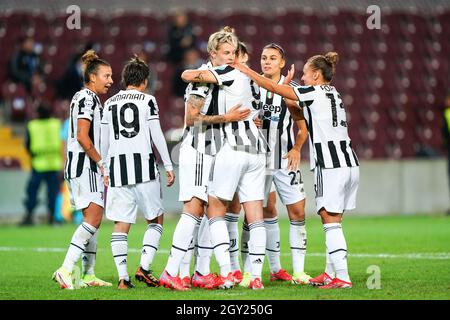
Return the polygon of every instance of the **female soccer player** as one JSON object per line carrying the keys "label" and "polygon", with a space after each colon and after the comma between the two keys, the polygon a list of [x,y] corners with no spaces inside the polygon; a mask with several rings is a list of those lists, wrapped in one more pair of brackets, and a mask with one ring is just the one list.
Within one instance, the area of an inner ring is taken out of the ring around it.
{"label": "female soccer player", "polygon": [[120,91],[105,102],[105,109],[102,119],[102,140],[101,153],[107,164],[105,168],[105,184],[109,185],[106,207],[106,217],[115,223],[111,239],[111,248],[119,276],[118,289],[125,289],[134,288],[127,271],[128,235],[131,225],[135,223],[138,211],[142,213],[147,221],[148,226],[144,236],[141,262],[135,276],[137,280],[145,282],[150,287],[159,286],[158,280],[153,276],[149,268],[155,253],[159,246],[159,241],[162,234],[163,210],[161,193],[160,176],[152,146],[155,146],[162,159],[166,171],[168,188],[174,184],[175,177],[166,142],[160,125],[158,105],[154,97],[146,93],[150,71],[147,64],[135,56],[125,66],[122,72],[122,82],[126,89]]}
{"label": "female soccer player", "polygon": [[80,282],[81,286],[111,286],[111,284],[98,278],[94,275],[95,258],[97,247],[97,231],[100,226],[103,214],[104,203],[103,186],[103,161],[99,153],[100,149],[100,121],[102,107],[98,95],[106,94],[113,82],[112,77],[112,70],[109,63],[99,58],[93,50],[89,50],[82,56],[82,61],[85,66],[84,75],[85,87],[74,95],[71,103],[69,136],[67,143],[67,159],[65,167],[65,178],[69,183],[72,206],[77,210],[83,210],[83,222],[76,230],[73,236],[63,264],[53,275],[53,279],[58,282],[61,288],[68,289],[74,289],[71,272],[83,253],[83,274]]}
{"label": "female soccer player", "polygon": [[[352,284],[348,273],[347,258],[347,247],[341,224],[344,211],[355,209],[357,191],[359,180],[359,163],[355,153],[352,148],[348,133],[345,109],[340,95],[334,86],[330,85],[338,59],[338,54],[334,52],[329,52],[324,55],[316,55],[309,58],[304,66],[302,80],[306,86],[300,86],[296,84],[288,85],[278,84],[243,65],[234,66],[242,71],[267,90],[280,95],[286,98],[299,101],[303,108],[310,138],[310,167],[314,172],[315,179],[316,201],[317,212],[321,217],[326,238],[327,260],[325,272],[310,281],[311,284],[318,285],[325,289],[336,288],[351,288]],[[292,66],[288,76],[292,77],[294,70]]]}
{"label": "female soccer player", "polygon": [[[304,263],[306,250],[305,205],[305,196],[301,174],[298,168],[300,161],[300,151],[307,138],[307,130],[303,114],[297,107],[295,102],[284,98],[261,87],[261,96],[262,108],[260,112],[262,119],[262,130],[271,151],[267,159],[266,170],[264,219],[267,236],[266,248],[270,270],[270,280],[292,281],[297,284],[308,284],[310,278],[304,271]],[[272,188],[273,184],[287,210],[290,221],[290,241],[293,269],[293,277],[280,267],[280,235],[276,207],[276,193]],[[265,77],[282,85],[285,79],[281,72],[285,65],[285,54],[283,48],[276,44],[272,43],[265,46],[261,55],[261,68]],[[298,136],[294,137],[293,125],[294,120],[299,128]],[[247,283],[248,271],[244,277],[243,285]]]}

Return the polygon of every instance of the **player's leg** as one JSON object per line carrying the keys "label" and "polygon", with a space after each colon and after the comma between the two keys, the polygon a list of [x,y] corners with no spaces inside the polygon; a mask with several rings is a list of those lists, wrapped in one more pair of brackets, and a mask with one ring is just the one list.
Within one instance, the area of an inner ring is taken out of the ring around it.
{"label": "player's leg", "polygon": [[181,279],[182,283],[184,287],[189,288],[191,287],[191,275],[190,270],[192,258],[194,256],[194,252],[197,244],[200,225],[202,223],[198,222],[197,223],[194,230],[193,237],[189,246],[188,250],[185,254],[180,264],[179,272],[179,276]]}
{"label": "player's leg", "polygon": [[238,227],[238,223],[241,207],[237,194],[235,192],[233,199],[228,206],[227,211],[225,218],[230,240],[230,250],[231,270],[235,279],[236,283],[241,283],[243,275],[240,268],[239,259],[239,244]]}
{"label": "player's leg", "polygon": [[76,263],[79,261],[82,253],[86,250],[86,246],[91,238],[93,237],[100,225],[103,213],[103,207],[91,202],[87,207],[82,210],[84,218],[82,222],[75,231],[72,237],[69,248],[66,254],[63,264],[53,275],[53,279],[59,283],[61,288],[70,289],[78,288],[79,284],[77,283],[72,283],[72,273]]}
{"label": "player's leg", "polygon": [[316,168],[315,172],[317,188],[316,202],[318,213],[321,217],[325,234],[325,238],[326,248],[332,265],[336,274],[334,279],[328,284],[321,287],[325,289],[334,288],[350,288],[352,286],[348,272],[347,257],[347,246],[342,227],[342,217],[343,213],[346,208],[345,197],[347,184],[351,179],[350,168],[324,169]]}
{"label": "player's leg", "polygon": [[119,278],[118,289],[131,289],[135,287],[131,282],[128,273],[127,268],[128,246],[128,235],[131,224],[130,223],[120,222],[116,221],[114,227],[113,232],[111,236],[111,247],[114,260],[117,270]]}
{"label": "player's leg", "polygon": [[244,214],[244,220],[241,235],[241,258],[243,262],[243,268],[244,272],[243,274],[243,278],[239,285],[243,287],[248,287],[252,279],[251,270],[251,263],[249,257],[249,250],[248,243],[250,236],[250,232],[246,216]]}
{"label": "player's leg", "polygon": [[207,215],[204,215],[201,222],[199,229],[197,238],[196,251],[195,271],[192,280],[192,286],[197,287],[208,289],[212,289],[217,287],[218,283],[216,279],[215,275],[210,272],[210,264],[211,258],[213,251],[209,226],[209,221]]}
{"label": "player's leg", "polygon": [[[95,266],[97,250],[97,238],[99,231],[98,229],[93,236],[89,240],[86,246],[85,250],[82,254],[82,273],[80,282],[80,286],[84,287],[99,286],[112,286],[112,284],[99,278],[95,274]],[[96,179],[96,185],[102,187],[103,183],[101,176],[97,174]]]}
{"label": "player's leg", "polygon": [[176,290],[185,290],[188,288],[184,288],[178,275],[179,268],[185,254],[188,250],[191,243],[196,225],[200,222],[204,209],[204,201],[195,197],[189,201],[184,203],[183,207],[183,211],[175,229],[173,236],[172,245],[166,266],[159,280],[159,285]]}
{"label": "player's leg", "polygon": [[266,230],[264,224],[263,207],[265,176],[265,155],[261,154],[246,153],[246,157],[247,163],[246,170],[243,174],[237,188],[237,192],[242,203],[248,224],[250,236],[248,244],[249,250],[249,256],[251,263],[252,279],[248,288],[257,289],[263,289],[264,287],[261,281],[262,270],[265,256],[266,240]]}
{"label": "player's leg", "polygon": [[157,278],[153,276],[151,266],[156,253],[159,248],[160,241],[163,231],[163,220],[164,214],[162,214],[157,217],[153,219],[149,220],[147,218],[147,227],[143,238],[141,254],[140,264],[136,271],[135,276],[136,280],[144,282],[150,287],[155,287],[159,286],[159,282]]}

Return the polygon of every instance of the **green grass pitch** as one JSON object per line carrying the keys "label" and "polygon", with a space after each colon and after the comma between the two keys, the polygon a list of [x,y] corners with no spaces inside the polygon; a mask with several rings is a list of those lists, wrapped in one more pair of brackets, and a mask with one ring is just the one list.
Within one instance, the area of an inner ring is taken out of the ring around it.
{"label": "green grass pitch", "polygon": [[[440,216],[415,216],[353,217],[349,214],[344,220],[343,226],[349,250],[348,262],[353,289],[324,291],[308,286],[297,286],[287,283],[269,283],[267,258],[264,265],[263,276],[264,290],[254,291],[239,287],[226,291],[220,290],[210,291],[195,289],[188,292],[174,292],[164,288],[147,288],[144,284],[133,281],[136,285],[135,290],[121,291],[116,289],[117,280],[116,270],[112,257],[109,240],[113,224],[105,222],[100,229],[96,269],[97,276],[114,283],[112,288],[90,288],[71,291],[61,290],[55,282],[51,281],[51,275],[61,264],[76,225],[69,224],[59,227],[38,226],[30,228],[21,228],[14,226],[0,226],[0,300],[21,299],[46,299],[51,300],[66,299],[87,300],[100,299],[211,300],[240,300],[245,299],[276,300],[367,299],[450,299],[450,217]],[[319,218],[312,217],[307,220],[308,244],[305,269],[310,275],[315,276],[323,271],[325,262],[324,236]],[[166,218],[160,249],[155,258],[152,268],[156,276],[160,275],[166,263],[174,229],[178,218]],[[141,241],[146,225],[141,222],[131,228],[129,236],[129,248],[134,250],[129,253],[128,268],[130,276],[134,276],[134,272],[139,262]],[[284,268],[292,272],[291,260],[289,250],[289,223],[287,219],[280,219],[281,239],[281,261]],[[371,274],[367,272],[370,266],[379,266],[381,289],[368,289],[367,281]],[[213,270],[217,272],[217,266],[213,257]]]}

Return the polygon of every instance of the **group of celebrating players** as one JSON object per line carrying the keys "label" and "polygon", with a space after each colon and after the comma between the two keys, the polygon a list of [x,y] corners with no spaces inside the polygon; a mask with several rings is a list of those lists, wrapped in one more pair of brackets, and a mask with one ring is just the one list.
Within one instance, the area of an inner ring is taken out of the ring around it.
{"label": "group of celebrating players", "polygon": [[[82,258],[82,275],[79,286],[111,286],[111,284],[96,277],[94,271],[98,232],[105,207],[106,218],[115,222],[111,240],[111,247],[119,278],[118,289],[134,288],[127,271],[128,233],[139,212],[143,213],[148,225],[143,240],[141,259],[134,278],[152,287],[161,286],[182,291],[195,287],[210,289],[228,289],[238,285],[256,290],[264,288],[261,277],[266,254],[270,270],[270,280],[288,281],[294,284],[311,284],[323,289],[352,288],[347,265],[347,247],[341,224],[344,211],[354,209],[359,178],[359,164],[348,134],[345,110],[340,94],[330,85],[338,58],[337,52],[313,56],[304,64],[302,79],[304,87],[292,81],[295,69],[292,65],[286,76],[281,75],[287,61],[283,47],[273,43],[266,45],[261,54],[262,75],[247,67],[248,54],[245,44],[240,42],[232,29],[227,26],[210,36],[207,49],[210,61],[198,69],[184,71],[181,78],[188,83],[185,95],[185,130],[179,146],[179,199],[183,204],[183,210],[173,235],[172,245],[166,266],[158,280],[152,273],[151,266],[163,232],[163,205],[159,172],[153,148],[160,154],[167,176],[167,187],[176,182],[171,160],[159,120],[159,110],[155,97],[146,93],[150,68],[135,55],[122,69],[122,82],[125,88],[107,100],[102,108],[98,95],[106,94],[113,81],[111,65],[89,50],[83,57],[85,87],[72,98],[65,176],[69,184],[72,205],[83,212],[84,220],[74,233],[63,264],[52,276],[63,289],[75,289],[72,276],[75,264]],[[321,216],[326,240],[326,269],[313,279],[304,271],[307,237],[305,222],[305,196],[301,174],[299,170],[300,152],[309,132],[310,167],[314,174],[317,213]],[[280,266],[280,234],[277,215],[275,191],[286,207],[290,223],[289,237],[293,271],[292,275]],[[238,222],[241,206],[245,214],[239,249]],[[213,253],[219,266],[219,275],[210,271],[210,260]],[[192,277],[190,270],[192,255],[195,259]],[[300,130],[294,136],[294,121]],[[242,259],[243,270],[240,266],[239,251]]]}

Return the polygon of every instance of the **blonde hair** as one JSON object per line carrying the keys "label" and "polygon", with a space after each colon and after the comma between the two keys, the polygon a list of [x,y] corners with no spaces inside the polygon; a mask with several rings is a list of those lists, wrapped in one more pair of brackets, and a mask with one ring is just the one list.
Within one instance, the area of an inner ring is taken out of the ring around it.
{"label": "blonde hair", "polygon": [[231,45],[235,48],[237,49],[238,47],[238,39],[234,32],[234,29],[228,26],[226,26],[219,31],[212,34],[209,38],[207,47],[207,51],[209,54],[214,51],[217,52],[221,44],[227,43]]}
{"label": "blonde hair", "polygon": [[322,74],[325,81],[330,82],[335,73],[336,65],[339,59],[338,53],[334,52],[329,52],[324,55],[316,55],[309,58],[307,62],[310,66],[312,70],[317,71],[315,70],[320,70]]}

